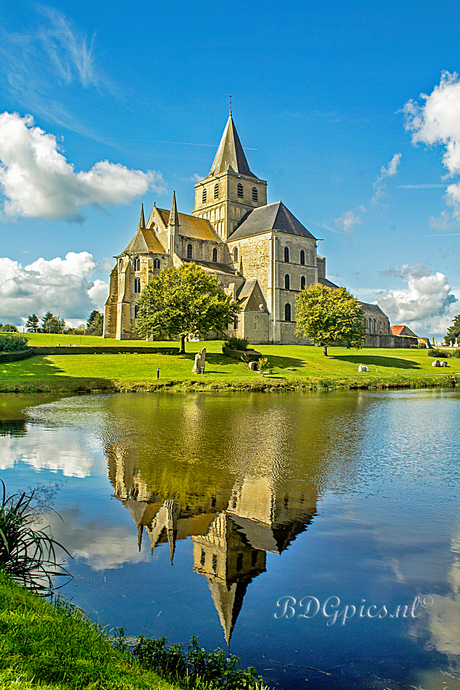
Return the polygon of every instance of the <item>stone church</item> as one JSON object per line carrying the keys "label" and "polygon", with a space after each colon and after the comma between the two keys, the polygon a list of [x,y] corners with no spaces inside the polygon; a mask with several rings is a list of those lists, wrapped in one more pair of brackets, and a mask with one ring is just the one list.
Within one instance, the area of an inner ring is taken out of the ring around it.
{"label": "stone church", "polygon": [[[142,206],[137,232],[124,251],[116,256],[116,264],[111,273],[109,295],[105,306],[104,337],[122,340],[138,337],[133,330],[137,312],[137,302],[146,283],[165,268],[193,261],[205,271],[215,274],[224,288],[242,306],[237,322],[229,325],[229,335],[245,338],[252,343],[298,343],[306,341],[295,335],[295,299],[302,289],[317,282],[336,288],[325,276],[325,259],[317,254],[317,240],[281,201],[267,205],[267,182],[257,177],[250,169],[230,112],[229,117],[209,174],[195,185],[195,201],[192,215],[179,213],[174,193],[170,210],[158,208],[155,203],[146,223]],[[369,333],[390,334],[390,325],[387,317],[377,306],[360,303],[366,315],[366,325]]]}

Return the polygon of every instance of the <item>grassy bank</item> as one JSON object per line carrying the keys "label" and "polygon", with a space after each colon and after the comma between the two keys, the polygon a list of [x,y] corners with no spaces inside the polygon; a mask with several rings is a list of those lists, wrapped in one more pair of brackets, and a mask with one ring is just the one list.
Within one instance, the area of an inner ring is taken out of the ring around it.
{"label": "grassy bank", "polygon": [[4,574],[0,572],[0,688],[16,688],[22,690],[37,688],[44,690],[80,690],[84,688],[111,690],[145,689],[172,690],[178,687],[164,680],[152,671],[146,670],[123,653],[113,648],[109,640],[104,636],[75,609],[68,607],[55,608],[43,599],[10,581]]}
{"label": "grassy bank", "polygon": [[[251,371],[245,364],[224,356],[221,351],[222,341],[212,341],[187,343],[187,353],[183,355],[132,352],[120,354],[110,352],[118,343],[93,336],[62,336],[42,334],[31,334],[30,346],[65,345],[74,341],[76,345],[106,347],[106,354],[50,354],[21,361],[0,364],[0,392],[21,392],[72,393],[98,391],[217,390],[265,390],[376,389],[414,387],[455,386],[460,384],[460,359],[449,358],[447,369],[431,367],[433,361],[426,350],[365,348],[358,351],[337,347],[329,347],[329,356],[325,358],[321,348],[296,345],[262,345],[256,347],[273,365],[273,374],[262,377],[260,373]],[[200,376],[192,374],[194,356],[204,345],[207,350],[206,374]],[[369,366],[370,373],[358,373],[358,364]],[[124,345],[132,344],[138,348],[142,341],[124,341]]]}

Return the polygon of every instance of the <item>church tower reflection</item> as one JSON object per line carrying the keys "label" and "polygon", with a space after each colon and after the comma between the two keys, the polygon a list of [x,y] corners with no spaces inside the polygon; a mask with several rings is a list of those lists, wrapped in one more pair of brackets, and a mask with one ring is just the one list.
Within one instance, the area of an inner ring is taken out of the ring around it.
{"label": "church tower reflection", "polygon": [[[168,467],[156,468],[156,486],[144,480],[137,466],[135,452],[109,443],[106,447],[110,479],[116,498],[129,510],[137,528],[139,549],[146,536],[152,550],[161,544],[169,544],[170,559],[172,565],[177,541],[190,538],[193,546],[193,570],[206,578],[226,639],[229,644],[249,584],[260,574],[266,572],[267,552],[280,555],[299,534],[306,529],[316,512],[317,493],[310,483],[280,478],[279,466],[274,471],[265,460],[263,470],[251,467],[246,475],[242,467],[231,477],[222,478],[212,492],[198,493],[184,487],[184,478],[179,476],[175,480],[168,476]],[[196,476],[188,478],[189,484],[194,487],[201,484]],[[174,492],[174,481],[183,488]]]}

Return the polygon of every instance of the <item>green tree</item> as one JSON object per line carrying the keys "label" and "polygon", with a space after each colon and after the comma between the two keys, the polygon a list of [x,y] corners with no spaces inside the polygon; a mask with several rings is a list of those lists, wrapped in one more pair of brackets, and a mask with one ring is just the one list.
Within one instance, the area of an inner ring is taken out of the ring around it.
{"label": "green tree", "polygon": [[42,319],[42,326],[40,330],[45,333],[54,333],[52,334],[62,333],[65,329],[65,321],[59,317],[53,315],[49,310]]}
{"label": "green tree", "polygon": [[103,314],[97,310],[93,310],[88,318],[86,326],[86,334],[91,335],[102,336],[103,332]]}
{"label": "green tree", "polygon": [[455,343],[460,344],[460,313],[452,320],[452,325],[448,328],[446,336],[444,338],[446,345],[455,345]]}
{"label": "green tree", "polygon": [[17,333],[18,329],[15,325],[11,324],[0,324],[0,332],[3,333]]}
{"label": "green tree", "polygon": [[135,331],[144,337],[151,336],[159,338],[181,337],[181,353],[185,352],[185,339],[187,335],[194,334],[206,335],[211,330],[220,335],[226,331],[228,324],[234,321],[240,309],[238,303],[225,293],[216,277],[207,273],[194,263],[188,263],[175,268],[166,269],[152,279],[144,289],[137,304],[138,308]]}
{"label": "green tree", "polygon": [[36,333],[38,331],[39,327],[39,318],[35,315],[37,314],[33,314],[28,316],[28,319],[26,325],[27,331]]}
{"label": "green tree", "polygon": [[314,343],[324,345],[324,355],[327,355],[327,347],[333,343],[344,345],[348,348],[353,347],[361,347],[366,337],[364,315],[356,299],[344,288],[332,289],[318,283],[306,288],[296,298],[296,311],[297,333],[308,338]]}

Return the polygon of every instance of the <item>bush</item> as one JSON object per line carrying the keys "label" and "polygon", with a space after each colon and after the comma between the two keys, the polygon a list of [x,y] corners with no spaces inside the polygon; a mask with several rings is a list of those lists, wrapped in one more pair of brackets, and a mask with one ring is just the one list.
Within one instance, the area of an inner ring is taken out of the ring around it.
{"label": "bush", "polygon": [[239,669],[238,664],[239,660],[237,656],[230,654],[226,656],[222,649],[217,649],[211,652],[207,652],[199,646],[196,638],[192,636],[188,651],[184,654],[182,645],[178,644],[166,648],[166,638],[153,639],[140,636],[132,653],[144,667],[155,671],[167,679],[174,680],[185,677],[197,686],[212,689],[224,688],[230,690],[249,690],[258,688],[262,689],[263,678],[256,675],[255,668]]}
{"label": "bush", "polygon": [[0,334],[0,352],[9,352],[14,351],[25,350],[27,346],[29,339],[26,335],[22,334],[11,334],[13,335]]}
{"label": "bush", "polygon": [[440,358],[446,358],[451,357],[451,353],[449,351],[438,349],[432,348],[434,349],[430,349],[428,353],[427,353],[429,357]]}
{"label": "bush", "polygon": [[453,351],[451,356],[455,358],[460,358],[460,348]]}
{"label": "bush", "polygon": [[269,371],[272,367],[267,357],[261,357],[258,361],[258,370],[262,373]]}
{"label": "bush", "polygon": [[227,347],[234,350],[245,351],[247,347],[249,341],[247,339],[234,337],[229,339],[223,344]]}

